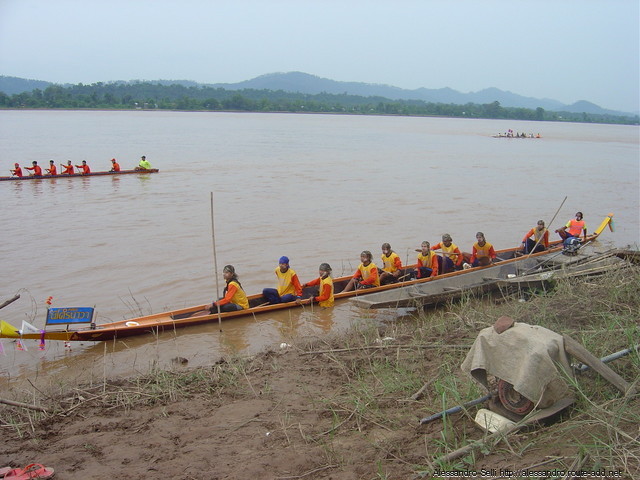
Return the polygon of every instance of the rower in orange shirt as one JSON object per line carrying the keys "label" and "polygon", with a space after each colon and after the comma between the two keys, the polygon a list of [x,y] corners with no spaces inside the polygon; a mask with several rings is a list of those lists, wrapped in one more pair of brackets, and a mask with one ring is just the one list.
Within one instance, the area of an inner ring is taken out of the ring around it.
{"label": "rower in orange shirt", "polygon": [[111,161],[112,163],[112,170],[111,168],[110,172],[119,172],[121,171],[120,166],[117,162],[115,158],[114,157]]}
{"label": "rower in orange shirt", "polygon": [[559,234],[563,241],[565,241],[569,238],[574,237],[579,238],[581,232],[583,233],[585,242],[587,237],[587,229],[585,221],[583,220],[583,216],[582,212],[577,212],[574,219],[569,220],[566,225],[554,231]]}
{"label": "rower in orange shirt", "polygon": [[61,166],[64,170],[60,173],[63,174],[74,174],[74,168],[71,161],[69,161],[68,160],[67,165],[60,163]]}
{"label": "rower in orange shirt", "polygon": [[81,165],[76,165],[76,169],[77,168],[81,171],[78,173],[84,174],[88,174],[90,173],[90,169],[85,160],[83,160]]}
{"label": "rower in orange shirt", "polygon": [[361,289],[370,288],[380,286],[380,280],[378,274],[378,268],[372,261],[372,255],[370,251],[363,251],[360,255],[361,263],[358,268],[342,291],[345,292],[353,290],[354,288]]}
{"label": "rower in orange shirt", "polygon": [[46,169],[47,174],[50,175],[57,175],[57,169],[54,160],[50,160],[50,165],[48,169]]}
{"label": "rower in orange shirt", "polygon": [[33,172],[32,176],[42,176],[42,171],[41,167],[37,165],[37,161],[33,161],[32,163],[32,167],[24,167],[28,170],[32,170]]}
{"label": "rower in orange shirt", "polygon": [[15,167],[12,171],[11,169],[10,171],[13,176],[19,177],[22,177],[23,175],[22,170],[19,164],[20,163],[15,163],[14,166]]}

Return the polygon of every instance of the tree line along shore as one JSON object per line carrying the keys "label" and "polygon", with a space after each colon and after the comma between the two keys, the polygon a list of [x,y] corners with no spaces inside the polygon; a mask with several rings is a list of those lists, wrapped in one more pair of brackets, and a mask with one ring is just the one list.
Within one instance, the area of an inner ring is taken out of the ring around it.
{"label": "tree line along shore", "polygon": [[291,92],[253,89],[233,90],[203,86],[163,85],[149,82],[121,83],[98,83],[88,85],[80,84],[68,86],[52,85],[42,90],[37,88],[29,92],[8,95],[0,91],[0,108],[9,109],[83,109],[217,111],[356,114],[371,115],[429,116],[460,118],[501,119],[537,121],[553,121],[636,125],[640,124],[638,115],[633,117],[581,112],[548,111],[543,108],[504,107],[497,101],[484,104],[469,103],[464,105],[426,102],[421,100],[392,100],[382,97],[368,97],[346,94],[305,94]]}

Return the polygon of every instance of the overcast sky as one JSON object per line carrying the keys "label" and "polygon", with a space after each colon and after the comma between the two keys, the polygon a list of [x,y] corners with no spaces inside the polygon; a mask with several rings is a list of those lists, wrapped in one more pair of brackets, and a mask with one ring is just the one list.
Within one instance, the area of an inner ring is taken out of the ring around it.
{"label": "overcast sky", "polygon": [[453,0],[229,0],[0,0],[0,74],[59,83],[88,83],[127,80],[187,79],[203,83],[235,83],[268,73],[299,71],[335,80],[386,84],[408,89],[449,87],[464,93],[493,87],[530,97],[555,99],[567,104],[586,99],[604,108],[635,112],[639,110],[640,9],[638,0]]}

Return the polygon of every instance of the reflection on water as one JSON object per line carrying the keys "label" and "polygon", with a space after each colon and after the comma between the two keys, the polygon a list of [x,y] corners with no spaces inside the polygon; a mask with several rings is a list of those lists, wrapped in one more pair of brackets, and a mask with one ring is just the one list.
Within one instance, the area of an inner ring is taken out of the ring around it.
{"label": "reflection on water", "polygon": [[[273,270],[279,256],[288,255],[302,282],[315,278],[319,263],[330,262],[336,276],[354,273],[362,249],[372,250],[377,261],[382,242],[389,242],[405,263],[424,239],[436,244],[443,233],[450,233],[462,250],[469,251],[479,230],[499,249],[515,246],[540,217],[549,223],[566,194],[568,198],[551,228],[556,228],[581,210],[591,231],[610,211],[615,213],[616,232],[601,237],[620,246],[639,242],[638,127],[422,118],[257,114],[201,114],[170,112],[40,112],[0,111],[0,158],[28,162],[56,156],[110,168],[104,159],[118,158],[123,168],[132,168],[143,153],[161,173],[155,174],[0,182],[0,255],[3,260],[0,302],[20,290],[22,298],[0,311],[0,318],[20,326],[22,319],[42,328],[47,297],[54,296],[53,306],[95,306],[99,323],[210,302],[216,295],[216,271],[211,255],[215,241],[219,267],[234,264],[249,294],[274,285]],[[349,326],[363,314],[348,303],[329,310],[308,307],[225,323],[222,331],[214,324],[94,345],[73,345],[71,352],[50,341],[45,352],[15,350],[15,344],[2,339],[6,354],[0,354],[0,376],[14,378],[21,376],[90,375],[94,378],[146,370],[151,365],[170,365],[170,358],[186,357],[191,365],[209,365],[225,353],[249,353],[284,342],[296,335],[313,336]],[[508,130],[541,132],[543,138],[532,142],[490,138],[495,132]],[[210,193],[215,194],[215,240],[211,231]]]}

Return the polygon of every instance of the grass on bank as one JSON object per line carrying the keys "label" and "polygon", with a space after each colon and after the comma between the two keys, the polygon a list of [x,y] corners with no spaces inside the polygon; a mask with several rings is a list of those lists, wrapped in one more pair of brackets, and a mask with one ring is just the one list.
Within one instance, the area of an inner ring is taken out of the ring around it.
{"label": "grass on bank", "polygon": [[[419,419],[484,395],[485,391],[461,372],[460,365],[480,329],[491,326],[500,315],[512,316],[516,321],[543,326],[561,334],[571,335],[599,358],[640,343],[640,267],[595,277],[557,283],[555,288],[534,292],[504,293],[478,299],[470,297],[443,307],[382,324],[369,320],[354,326],[350,332],[298,340],[294,345],[299,359],[321,358],[323,374],[338,378],[337,387],[308,399],[321,418],[330,419],[330,427],[300,433],[306,443],[314,443],[322,449],[326,469],[353,462],[338,446],[338,439],[358,434],[362,440],[362,455],[372,466],[372,478],[396,478],[392,472],[409,471],[418,476],[430,476],[437,467],[444,470],[481,468],[494,457],[511,458],[522,468],[518,458],[535,458],[540,451],[540,460],[528,466],[549,469],[621,470],[623,478],[632,478],[640,472],[640,410],[637,396],[625,397],[598,375],[589,371],[574,380],[577,402],[561,422],[513,436],[496,445],[490,444],[454,462],[437,463],[438,458],[483,436],[471,421],[477,407],[426,426],[418,426]],[[165,405],[194,395],[209,398],[248,398],[272,393],[268,377],[259,384],[252,374],[268,371],[275,375],[292,360],[276,351],[252,357],[235,356],[223,359],[211,367],[177,371],[153,369],[149,374],[121,381],[109,381],[80,388],[58,387],[57,392],[15,392],[21,401],[44,406],[48,413],[2,406],[2,433],[31,438],[38,437],[39,426],[72,416],[88,406],[120,411],[155,405]],[[638,384],[640,358],[636,352],[614,362],[613,367],[625,380]],[[293,423],[288,412],[281,413],[281,429],[289,447],[294,440],[287,434]],[[390,440],[372,439],[371,432],[402,433]],[[425,385],[423,397],[411,399]],[[564,453],[555,457],[547,455],[550,450]]]}

